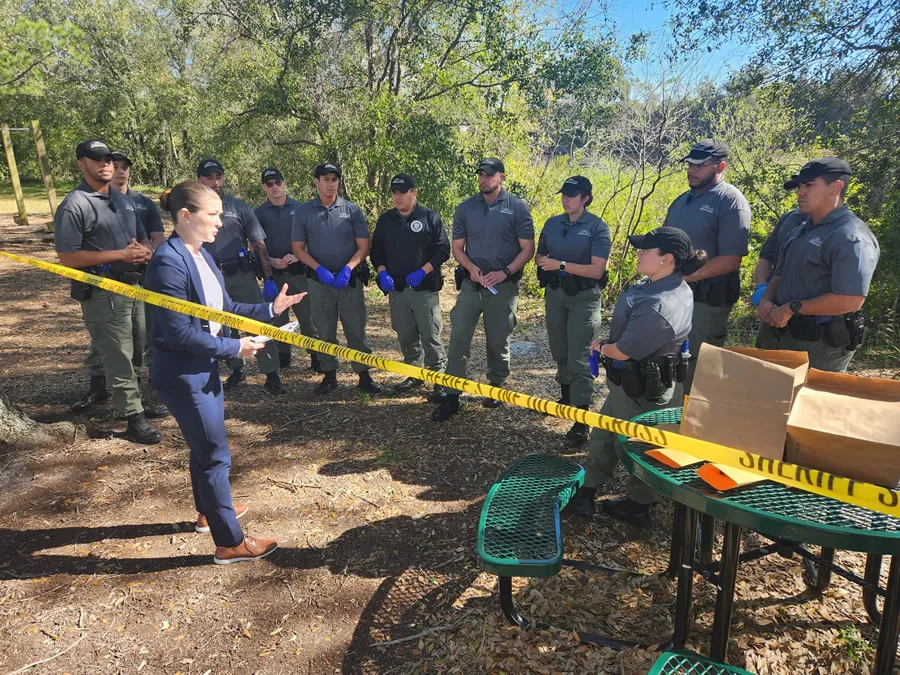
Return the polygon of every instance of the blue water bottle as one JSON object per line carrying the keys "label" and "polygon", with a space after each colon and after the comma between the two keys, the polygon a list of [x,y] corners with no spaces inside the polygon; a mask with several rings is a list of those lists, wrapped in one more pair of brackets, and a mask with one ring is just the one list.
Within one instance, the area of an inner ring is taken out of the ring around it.
{"label": "blue water bottle", "polygon": [[681,348],[680,357],[676,369],[676,378],[677,382],[684,382],[687,376],[688,370],[688,365],[691,358],[691,354],[689,350],[689,339],[685,340]]}

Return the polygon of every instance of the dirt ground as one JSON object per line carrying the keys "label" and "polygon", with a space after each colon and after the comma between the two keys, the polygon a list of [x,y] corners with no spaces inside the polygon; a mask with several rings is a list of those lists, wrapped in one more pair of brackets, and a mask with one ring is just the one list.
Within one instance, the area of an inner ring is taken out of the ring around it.
{"label": "dirt ground", "polygon": [[[550,579],[517,580],[516,595],[527,617],[547,621],[558,628],[527,632],[508,627],[498,610],[495,577],[479,572],[474,554],[480,502],[497,476],[526,451],[581,457],[562,437],[570,423],[507,406],[489,411],[471,399],[458,416],[440,426],[429,421],[431,407],[422,396],[362,395],[346,363],[340,373],[341,388],[325,398],[312,394],[319,377],[308,369],[308,357],[295,350],[293,367],[283,373],[288,395],[276,399],[265,393],[255,363],[248,363],[249,380],[226,398],[227,425],[233,452],[232,484],[236,500],[251,504],[243,525],[249,533],[278,538],[281,549],[258,564],[213,566],[210,536],[194,533],[187,447],[173,420],[162,421],[163,443],[144,449],[115,436],[124,428],[108,403],[83,416],[68,410],[88,385],[82,362],[88,341],[77,304],[68,298],[68,281],[2,259],[0,263],[0,387],[29,414],[41,422],[68,420],[85,425],[86,435],[71,445],[26,452],[0,449],[0,672],[85,673],[585,673],[645,673],[656,656],[652,650],[617,651],[578,643],[572,630],[610,633],[650,644],[664,641],[674,618],[675,584],[657,575],[668,561],[671,503],[654,507],[654,529],[642,532],[602,518],[565,520],[562,531],[568,557],[644,572],[646,577],[607,576],[570,570]],[[773,556],[741,567],[729,661],[758,673],[866,673],[876,632],[866,620],[858,588],[838,579],[821,598],[805,591],[798,561]],[[510,388],[549,398],[557,397],[539,302],[524,301],[520,310]],[[0,248],[53,261],[52,241],[39,221],[23,229],[0,217]],[[400,359],[382,293],[368,289],[370,337],[376,353]],[[689,648],[707,651],[714,605],[714,588],[697,581]],[[472,378],[484,379],[483,335],[473,345]],[[863,557],[839,552],[839,560],[862,575]],[[444,287],[445,335],[455,290]],[[893,375],[891,369],[862,363],[868,374]],[[380,372],[375,379],[388,386],[402,378]],[[614,494],[624,486],[624,472],[611,487]]]}

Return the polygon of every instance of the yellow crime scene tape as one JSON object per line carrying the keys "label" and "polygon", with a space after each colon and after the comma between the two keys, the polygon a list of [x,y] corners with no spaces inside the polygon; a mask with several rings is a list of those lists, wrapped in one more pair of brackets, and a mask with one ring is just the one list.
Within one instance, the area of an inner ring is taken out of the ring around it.
{"label": "yellow crime scene tape", "polygon": [[500,400],[506,403],[599,428],[660,447],[682,452],[702,460],[735,468],[781,484],[895,517],[900,518],[900,491],[858,481],[826,472],[767,458],[747,452],[624,420],[602,415],[516,392],[408,365],[317,340],[264,323],[59,265],[0,251],[0,256],[154,305],[224,325],[247,333],[264,335],[276,340],[360,363],[385,371],[422,380],[468,393]]}

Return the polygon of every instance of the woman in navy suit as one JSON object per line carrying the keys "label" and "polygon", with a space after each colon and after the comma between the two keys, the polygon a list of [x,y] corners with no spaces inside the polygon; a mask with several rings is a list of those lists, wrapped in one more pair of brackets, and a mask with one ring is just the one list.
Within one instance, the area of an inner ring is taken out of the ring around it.
{"label": "woman in navy suit", "polygon": [[[161,398],[172,412],[190,448],[190,468],[194,500],[199,515],[197,531],[210,531],[216,546],[214,563],[225,564],[262,558],[277,548],[277,541],[245,536],[237,520],[247,511],[246,505],[233,505],[229,482],[231,455],[226,436],[223,395],[217,360],[253,355],[264,346],[248,337],[240,339],[220,336],[222,325],[154,306],[151,310],[152,382]],[[200,183],[188,181],[177,185],[161,197],[160,206],[171,213],[176,232],[158,248],[147,269],[146,286],[149,290],[265,322],[302,300],[306,293],[288,296],[286,284],[273,303],[247,304],[234,302],[225,290],[223,277],[202,244],[213,241],[221,227],[222,201],[215,192]]]}

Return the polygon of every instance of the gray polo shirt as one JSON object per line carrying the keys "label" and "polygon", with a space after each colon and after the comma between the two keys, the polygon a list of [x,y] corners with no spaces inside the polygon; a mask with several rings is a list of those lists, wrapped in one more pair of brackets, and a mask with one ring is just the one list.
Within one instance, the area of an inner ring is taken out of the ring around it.
{"label": "gray polo shirt", "polygon": [[634,360],[678,354],[684,341],[688,338],[691,330],[693,309],[693,292],[680,274],[674,273],[652,283],[646,278],[625,290],[620,296],[615,306],[610,326],[609,341]]}
{"label": "gray polo shirt", "polygon": [[798,209],[793,209],[782,216],[776,223],[773,229],[760,250],[759,258],[769,261],[774,267],[776,265],[778,254],[782,247],[785,240],[795,228],[802,225],[807,221],[807,217],[800,213]]}
{"label": "gray polo shirt", "polygon": [[[111,251],[125,249],[133,238],[142,242],[147,236],[137,218],[134,205],[115,189],[107,193],[97,192],[84,181],[67,195],[58,208],[54,221],[54,243],[57,252],[72,253],[83,250],[92,251]],[[134,269],[131,265],[115,263],[116,269]]]}
{"label": "gray polo shirt", "polygon": [[125,197],[133,204],[138,220],[142,224],[144,231],[148,234],[155,232],[164,232],[165,230],[159,211],[155,203],[147,197],[128,188]]}
{"label": "gray polo shirt", "polygon": [[730,256],[744,256],[748,254],[751,217],[750,206],[741,192],[734,186],[724,182],[720,182],[699,195],[690,190],[676,198],[669,207],[664,225],[681,229],[689,235],[693,248],[705,250],[710,259],[723,255]]}
{"label": "gray polo shirt", "polygon": [[866,296],[880,255],[879,245],[875,237],[865,224],[846,206],[841,206],[833,211],[815,226],[808,219],[804,225],[793,230],[785,240],[779,253],[774,275],[781,278],[776,294],[776,304],[781,305],[796,301],[811,299],[827,293],[855,296]]}
{"label": "gray polo shirt", "polygon": [[318,196],[313,199],[300,205],[295,212],[292,229],[292,241],[306,242],[309,254],[320,264],[333,273],[339,272],[357,252],[356,239],[369,238],[368,226],[364,215],[358,206],[340,197],[329,207],[324,207]]}
{"label": "gray polo shirt", "polygon": [[229,263],[238,260],[240,249],[248,247],[248,241],[257,242],[266,240],[266,235],[253,210],[247,203],[230,195],[222,194],[223,211],[221,218],[223,226],[219,231],[213,243],[202,244],[210,253],[217,264]]}
{"label": "gray polo shirt", "polygon": [[481,192],[458,205],[453,217],[452,239],[455,240],[466,239],[465,250],[468,257],[485,273],[501,270],[510,264],[521,251],[520,239],[534,239],[534,226],[530,210],[523,200],[501,188],[498,198],[491,204],[487,204]]}
{"label": "gray polo shirt", "polygon": [[549,218],[545,223],[539,238],[537,253],[558,260],[580,264],[591,264],[591,257],[609,258],[611,246],[609,229],[604,220],[585,210],[576,222],[572,222],[566,213]]}
{"label": "gray polo shirt", "polygon": [[288,196],[284,204],[280,206],[273,205],[268,199],[255,209],[255,213],[266,235],[267,252],[271,258],[282,258],[292,252],[292,229],[294,216],[297,208],[301,206],[300,202]]}

